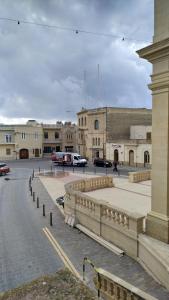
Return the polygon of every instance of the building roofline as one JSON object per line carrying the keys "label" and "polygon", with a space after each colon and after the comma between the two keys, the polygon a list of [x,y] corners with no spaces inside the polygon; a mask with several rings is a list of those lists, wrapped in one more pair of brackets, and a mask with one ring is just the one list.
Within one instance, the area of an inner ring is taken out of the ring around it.
{"label": "building roofline", "polygon": [[105,107],[101,107],[89,109],[82,110],[76,114],[78,115],[86,113],[90,113],[104,110],[122,110],[137,111],[143,111],[152,112],[152,109],[144,107],[140,108],[142,107],[112,107],[109,106]]}

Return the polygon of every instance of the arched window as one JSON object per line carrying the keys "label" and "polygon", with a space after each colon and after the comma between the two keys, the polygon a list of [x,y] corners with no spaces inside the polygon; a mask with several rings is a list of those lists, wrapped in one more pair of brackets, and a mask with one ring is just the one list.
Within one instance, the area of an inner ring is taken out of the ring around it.
{"label": "arched window", "polygon": [[80,117],[79,119],[79,127],[80,125]]}
{"label": "arched window", "polygon": [[130,166],[134,166],[134,152],[135,151],[131,150],[129,152],[129,164]]}
{"label": "arched window", "polygon": [[100,121],[96,120],[94,122],[94,129],[97,129],[95,130],[99,129],[99,122]]}
{"label": "arched window", "polygon": [[145,151],[144,154],[144,164],[150,163],[150,156],[148,151]]}
{"label": "arched window", "polygon": [[81,126],[83,126],[83,118],[82,116],[81,122]]}

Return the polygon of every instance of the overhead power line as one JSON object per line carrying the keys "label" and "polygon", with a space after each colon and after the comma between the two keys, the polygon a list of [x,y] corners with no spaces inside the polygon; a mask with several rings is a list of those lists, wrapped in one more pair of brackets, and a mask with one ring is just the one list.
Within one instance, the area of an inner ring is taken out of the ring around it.
{"label": "overhead power line", "polygon": [[125,37],[127,36],[113,35],[115,34],[101,32],[89,31],[77,28],[69,27],[64,27],[56,25],[53,25],[41,23],[30,21],[18,19],[8,18],[4,17],[0,17],[0,20],[5,21],[14,22],[18,25],[25,24],[34,25],[44,27],[51,29],[54,29],[68,31],[72,32],[76,34],[82,33],[87,34],[106,37],[117,39],[119,39],[122,41],[133,41],[138,42],[151,43],[151,42],[147,40],[148,41],[133,38]]}

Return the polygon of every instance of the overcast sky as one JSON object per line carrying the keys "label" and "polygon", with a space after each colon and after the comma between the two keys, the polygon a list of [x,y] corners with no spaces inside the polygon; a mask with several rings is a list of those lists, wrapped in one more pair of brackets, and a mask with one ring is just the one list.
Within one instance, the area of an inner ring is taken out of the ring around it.
{"label": "overcast sky", "polygon": [[[151,94],[146,85],[150,82],[151,64],[139,58],[135,51],[147,45],[152,41],[153,29],[153,0],[0,0],[0,123],[22,123],[29,119],[47,122],[55,122],[59,120],[76,120],[76,114],[82,107],[89,108],[104,106],[135,107],[144,107],[151,108]],[[35,25],[22,22],[23,21],[57,26],[67,28],[66,30]],[[4,20],[1,18],[7,18],[19,20],[21,24],[17,22]],[[111,34],[113,36],[97,35],[93,33]],[[84,33],[79,30],[87,31],[92,33]]]}

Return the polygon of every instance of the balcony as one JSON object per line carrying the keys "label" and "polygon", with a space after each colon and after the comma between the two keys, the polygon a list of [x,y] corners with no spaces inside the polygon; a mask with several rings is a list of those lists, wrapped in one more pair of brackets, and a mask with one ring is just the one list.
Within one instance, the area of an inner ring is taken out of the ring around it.
{"label": "balcony", "polygon": [[62,143],[62,139],[61,138],[59,139],[43,139],[43,144],[61,144]]}
{"label": "balcony", "polygon": [[10,142],[8,142],[4,141],[4,139],[0,139],[0,145],[15,145],[15,142],[13,138]]}

